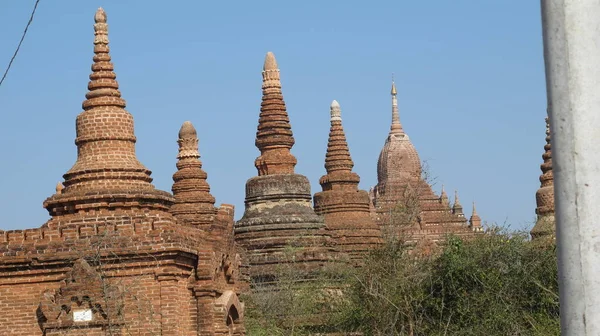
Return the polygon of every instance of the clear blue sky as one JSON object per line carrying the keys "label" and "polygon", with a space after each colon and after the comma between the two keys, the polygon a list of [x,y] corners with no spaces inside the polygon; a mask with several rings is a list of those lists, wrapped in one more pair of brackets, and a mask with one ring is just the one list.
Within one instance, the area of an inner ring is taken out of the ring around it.
{"label": "clear blue sky", "polygon": [[[242,216],[245,180],[257,174],[253,164],[258,153],[254,141],[261,97],[261,71],[265,52],[274,51],[281,69],[283,90],[296,142],[293,152],[299,160],[296,171],[309,177],[314,192],[319,191],[329,126],[329,102],[339,100],[349,145],[364,190],[376,183],[376,162],[391,122],[390,77],[395,72],[402,123],[423,159],[428,161],[436,181],[436,192],[444,183],[449,193],[458,188],[466,212],[470,215],[472,199],[484,221],[510,224],[514,228],[532,227],[544,139],[546,106],[539,2],[518,0],[488,1],[457,0],[453,1],[205,1],[41,0],[33,24],[7,79],[0,88],[1,230],[40,227],[49,217],[42,204],[75,161],[75,118],[81,111],[93,54],[93,15],[99,5],[107,11],[111,51],[122,93],[135,120],[138,158],[152,171],[156,187],[170,191],[177,155],[177,134],[182,121],[191,120],[198,129],[202,159],[216,202],[236,205],[236,219]],[[0,4],[0,68],[4,71],[30,14],[35,0],[4,0]]]}

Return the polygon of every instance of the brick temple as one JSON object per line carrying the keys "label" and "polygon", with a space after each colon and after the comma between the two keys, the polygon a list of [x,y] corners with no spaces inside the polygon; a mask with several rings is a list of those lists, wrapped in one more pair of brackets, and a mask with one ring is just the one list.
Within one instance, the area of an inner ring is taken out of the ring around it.
{"label": "brick temple", "polygon": [[94,56],[86,100],[82,103],[83,111],[76,118],[77,161],[57,186],[56,193],[43,202],[51,217],[41,228],[0,232],[0,334],[5,335],[182,335],[244,335],[243,315],[244,307],[238,298],[239,256],[233,247],[234,208],[230,204],[216,207],[199,160],[197,135],[191,123],[184,123],[179,134],[179,153],[172,194],[156,189],[152,184],[151,172],[136,158],[133,117],[125,108],[109,52],[108,29],[105,12],[100,8],[95,15]]}
{"label": "brick temple", "polygon": [[[353,170],[354,165],[344,131],[340,104],[334,100],[330,107],[330,129],[325,158],[325,173],[319,181],[322,190],[312,195],[309,179],[295,171],[297,160],[292,151],[295,141],[282,90],[280,69],[273,53],[267,53],[262,70],[262,97],[255,143],[260,153],[254,163],[258,175],[246,181],[244,214],[238,222],[234,221],[234,207],[225,203],[217,207],[200,158],[198,134],[192,123],[184,121],[177,137],[178,150],[171,192],[157,190],[152,183],[151,171],[138,160],[135,149],[134,117],[126,109],[126,101],[122,98],[110,54],[106,13],[100,8],[95,15],[94,53],[87,93],[76,121],[77,160],[43,204],[51,218],[38,228],[0,232],[0,334],[53,336],[60,335],[245,335],[244,306],[238,296],[258,282],[272,283],[277,278],[277,266],[292,265],[309,275],[333,261],[351,267],[360,266],[361,256],[382,244],[386,235],[408,234],[412,242],[438,242],[450,233],[469,236],[482,232],[481,220],[474,208],[470,221],[465,216],[456,193],[452,206],[445,191],[438,197],[423,175],[419,156],[400,122],[396,88],[392,82],[392,124],[377,164],[378,184],[369,192],[358,188],[360,177]],[[549,136],[545,159],[550,160]],[[538,207],[543,201],[548,198],[539,196]]]}
{"label": "brick temple", "polygon": [[443,189],[440,196],[435,194],[423,173],[420,158],[408,135],[401,124],[395,83],[392,82],[391,94],[392,120],[389,133],[380,154],[377,164],[377,185],[371,189],[372,213],[375,220],[380,226],[385,235],[401,235],[409,241],[418,242],[425,240],[435,243],[444,240],[448,234],[471,236],[475,233],[483,232],[481,221],[473,206],[473,213],[469,221],[466,217],[456,191],[453,205],[450,204],[447,194]]}

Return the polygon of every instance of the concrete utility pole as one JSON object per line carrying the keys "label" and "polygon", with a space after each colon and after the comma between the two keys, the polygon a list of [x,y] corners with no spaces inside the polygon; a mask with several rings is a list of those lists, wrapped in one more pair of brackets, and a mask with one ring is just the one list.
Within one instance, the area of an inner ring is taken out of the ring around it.
{"label": "concrete utility pole", "polygon": [[558,251],[561,328],[561,334],[568,336],[600,336],[600,0],[541,0],[547,89],[551,129]]}

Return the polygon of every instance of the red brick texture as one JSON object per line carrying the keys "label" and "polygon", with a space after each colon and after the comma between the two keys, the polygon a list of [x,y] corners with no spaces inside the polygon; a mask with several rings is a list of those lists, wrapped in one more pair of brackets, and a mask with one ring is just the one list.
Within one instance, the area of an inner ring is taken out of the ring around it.
{"label": "red brick texture", "polygon": [[331,106],[331,125],[325,162],[325,166],[327,174],[321,177],[320,182],[323,191],[314,194],[314,207],[317,214],[324,216],[326,226],[330,231],[338,250],[351,256],[355,261],[360,262],[362,254],[375,248],[382,243],[382,235],[380,229],[371,218],[369,206],[370,200],[367,192],[357,188],[361,178],[352,171],[354,164],[351,158],[342,123],[340,106],[335,100]]}
{"label": "red brick texture", "polygon": [[197,152],[197,138],[194,131],[180,133],[180,153],[174,188],[175,195],[153,188],[150,172],[136,158],[132,115],[125,110],[109,54],[106,13],[100,8],[95,16],[94,62],[82,113],[77,118],[77,162],[64,176],[65,180],[43,204],[52,216],[41,228],[0,232],[0,335],[204,335],[244,335],[243,305],[237,297],[241,284],[239,280],[240,257],[235,248],[233,239],[234,209],[228,204],[216,209]]}
{"label": "red brick texture", "polygon": [[[262,154],[254,161],[259,175],[250,179],[246,183],[245,211],[242,219],[235,224],[235,242],[246,251],[243,264],[247,277],[256,282],[268,282],[274,280],[277,264],[295,262],[298,266],[309,270],[318,269],[331,258],[333,249],[330,234],[324,225],[323,218],[314,213],[311,202],[312,198],[309,181],[305,176],[293,173],[296,159],[290,152],[294,142],[288,115],[281,90],[280,73],[274,55],[270,52],[266,55],[263,71],[263,95],[256,139],[256,145]],[[295,247],[294,257],[286,255],[291,247]]]}

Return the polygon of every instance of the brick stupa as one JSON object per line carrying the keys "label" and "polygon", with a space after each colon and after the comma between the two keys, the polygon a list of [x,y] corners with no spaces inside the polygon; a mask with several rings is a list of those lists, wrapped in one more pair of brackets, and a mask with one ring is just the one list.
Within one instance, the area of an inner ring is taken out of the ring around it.
{"label": "brick stupa", "polygon": [[452,233],[458,235],[470,235],[480,230],[468,225],[461,206],[456,195],[454,207],[452,209],[447,195],[443,189],[440,197],[436,195],[429,184],[422,176],[422,168],[419,156],[409,137],[404,130],[400,120],[397,97],[397,89],[393,81],[391,92],[392,100],[392,121],[389,133],[380,154],[377,165],[377,174],[378,182],[371,195],[374,209],[373,215],[385,235],[403,234],[410,241],[417,241],[421,239],[426,239],[434,243],[443,240],[447,234]]}
{"label": "brick stupa", "polygon": [[136,138],[134,132],[133,116],[125,109],[126,103],[121,94],[109,51],[108,30],[105,11],[99,10],[95,16],[94,56],[86,100],[82,103],[83,111],[76,118],[76,131],[77,159],[73,167],[64,175],[63,190],[44,201],[44,206],[53,216],[98,211],[110,208],[130,209],[143,207],[149,210],[167,210],[175,200],[169,193],[157,190],[152,184],[151,171],[138,161],[135,151]]}
{"label": "brick stupa", "polygon": [[[139,162],[136,156],[133,116],[125,110],[126,104],[120,93],[109,51],[107,16],[100,8],[95,15],[94,59],[83,110],[76,118],[77,162],[64,176],[64,182],[57,185],[55,194],[44,201],[44,205],[51,217],[41,228],[0,232],[0,297],[11,304],[0,304],[0,315],[12,317],[3,321],[0,329],[15,335],[134,335],[244,335],[243,305],[238,298],[239,259],[233,245],[233,207],[224,205],[218,209],[205,207],[210,200],[203,174],[195,175],[200,166],[194,151],[197,139],[188,127],[180,134],[187,152],[181,153],[175,197],[166,191],[157,190],[151,183],[150,171]],[[194,204],[197,214],[175,208],[170,212],[173,204]]]}
{"label": "brick stupa", "polygon": [[379,227],[372,219],[370,213],[370,201],[368,192],[357,188],[361,178],[352,171],[354,164],[351,158],[344,130],[342,125],[341,110],[339,103],[334,100],[331,105],[330,130],[325,162],[326,175],[322,176],[319,181],[323,191],[314,194],[314,207],[317,214],[324,216],[326,226],[330,231],[338,249],[348,254],[357,261],[361,259],[361,255],[379,246],[382,242],[382,235]]}
{"label": "brick stupa", "polygon": [[531,235],[533,240],[542,239],[555,239],[556,231],[555,221],[554,190],[552,164],[551,137],[549,118],[546,116],[546,143],[544,147],[544,152],[542,156],[543,162],[540,167],[542,173],[539,179],[541,184],[536,193],[536,211],[537,219],[535,224],[531,231]]}
{"label": "brick stupa", "polygon": [[[330,258],[330,236],[325,227],[323,218],[315,214],[311,203],[312,199],[309,180],[304,176],[295,173],[294,168],[297,161],[290,151],[294,144],[294,140],[281,89],[280,74],[273,52],[266,55],[262,74],[263,78],[261,109],[255,143],[261,154],[254,162],[259,175],[250,179],[246,183],[245,211],[242,219],[236,223],[235,234],[235,242],[246,249],[250,277],[257,282],[272,281],[277,264],[294,261],[301,268],[312,269],[321,265]],[[290,247],[294,247],[292,256],[287,255]]]}
{"label": "brick stupa", "polygon": [[173,176],[174,183],[172,187],[173,194],[175,197],[175,204],[171,207],[170,212],[178,217],[179,222],[196,226],[202,229],[208,229],[213,222],[217,211],[214,205],[216,200],[210,192],[210,187],[207,181],[207,174],[202,168],[202,164],[198,147],[198,139],[196,130],[190,121],[186,121],[181,127],[178,140],[179,150],[177,166],[178,170]]}

